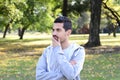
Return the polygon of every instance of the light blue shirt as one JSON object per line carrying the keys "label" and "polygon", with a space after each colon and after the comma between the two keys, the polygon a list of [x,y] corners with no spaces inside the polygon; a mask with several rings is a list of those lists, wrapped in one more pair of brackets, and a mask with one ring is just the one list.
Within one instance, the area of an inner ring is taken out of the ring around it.
{"label": "light blue shirt", "polygon": [[[55,47],[49,46],[45,49],[42,55],[39,59],[38,64],[37,62],[36,73],[36,80],[80,80],[80,71],[82,70],[85,58],[85,51],[83,47],[76,44],[71,44],[69,47],[63,50],[62,50],[60,46]],[[73,65],[69,62],[72,60],[73,60],[77,63]]]}

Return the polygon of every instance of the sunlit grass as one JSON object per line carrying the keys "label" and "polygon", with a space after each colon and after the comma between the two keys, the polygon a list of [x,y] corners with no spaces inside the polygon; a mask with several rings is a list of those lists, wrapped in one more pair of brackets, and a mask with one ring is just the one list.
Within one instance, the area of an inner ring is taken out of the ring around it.
{"label": "sunlit grass", "polygon": [[120,73],[119,66],[120,68],[119,62],[120,58],[120,54],[114,53],[103,53],[105,54],[100,54],[88,55],[87,53],[86,58],[86,59],[83,70],[81,73],[81,76],[82,80],[119,80],[120,78]]}
{"label": "sunlit grass", "polygon": [[10,55],[2,56],[5,58],[0,57],[0,80],[35,80],[35,70],[36,64],[38,57],[39,56],[25,56],[13,55],[15,54],[12,55],[8,54]]}
{"label": "sunlit grass", "polygon": [[[0,80],[35,80],[35,69],[37,61],[44,49],[44,48],[50,44],[51,44],[51,35],[43,34],[35,33],[37,34],[29,34],[27,33],[24,37],[24,39],[20,41],[17,35],[6,35],[8,36],[4,39],[2,39],[2,35],[0,35]],[[120,65],[119,66],[120,55],[118,51],[118,53],[115,52],[113,53],[92,54],[86,54],[86,58],[83,70],[82,69],[81,76],[82,80],[119,80],[120,78],[120,69],[119,71]],[[108,45],[112,47],[113,46],[119,46],[120,44],[120,37],[119,33],[115,39],[112,35],[108,36],[107,34],[100,34],[102,46],[103,45]],[[70,38],[71,42],[76,42],[80,44],[85,44],[88,40],[88,35],[86,34],[82,34],[78,35],[71,35]]]}

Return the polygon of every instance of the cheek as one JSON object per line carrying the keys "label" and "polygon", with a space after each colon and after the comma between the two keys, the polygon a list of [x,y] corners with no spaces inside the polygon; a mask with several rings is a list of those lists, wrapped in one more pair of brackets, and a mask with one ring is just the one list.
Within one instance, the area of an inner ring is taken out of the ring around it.
{"label": "cheek", "polygon": [[60,35],[61,40],[62,39],[65,39],[67,36],[68,35],[64,33]]}
{"label": "cheek", "polygon": [[62,39],[66,38],[67,34],[64,32],[60,32],[60,34],[59,32],[57,36],[61,39]]}

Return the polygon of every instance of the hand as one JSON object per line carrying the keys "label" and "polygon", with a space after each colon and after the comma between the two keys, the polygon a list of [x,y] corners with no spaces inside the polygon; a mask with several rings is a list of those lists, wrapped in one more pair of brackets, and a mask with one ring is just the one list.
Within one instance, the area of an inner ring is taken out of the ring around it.
{"label": "hand", "polygon": [[55,35],[53,35],[52,39],[52,43],[53,47],[57,46],[61,46],[60,41],[60,39]]}
{"label": "hand", "polygon": [[78,63],[74,60],[72,60],[70,61],[71,65],[74,65]]}

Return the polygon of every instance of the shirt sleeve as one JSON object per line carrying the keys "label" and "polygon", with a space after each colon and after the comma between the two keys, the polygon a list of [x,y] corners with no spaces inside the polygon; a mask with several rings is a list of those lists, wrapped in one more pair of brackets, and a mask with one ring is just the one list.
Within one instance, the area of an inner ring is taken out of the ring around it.
{"label": "shirt sleeve", "polygon": [[63,52],[62,51],[61,47],[59,46],[58,46],[54,48],[54,52],[56,52],[57,56],[58,64],[59,62],[60,69],[62,73],[68,80],[72,80],[76,78],[80,73],[81,69],[82,70],[85,58],[85,51],[83,47],[81,48],[76,49],[74,52],[71,60],[77,61],[76,62],[75,66],[74,64],[73,66],[66,58]]}
{"label": "shirt sleeve", "polygon": [[63,77],[62,73],[59,72],[59,73],[52,71],[48,71],[47,68],[47,63],[45,53],[45,51],[42,56],[39,58],[36,68],[36,80],[61,80]]}

